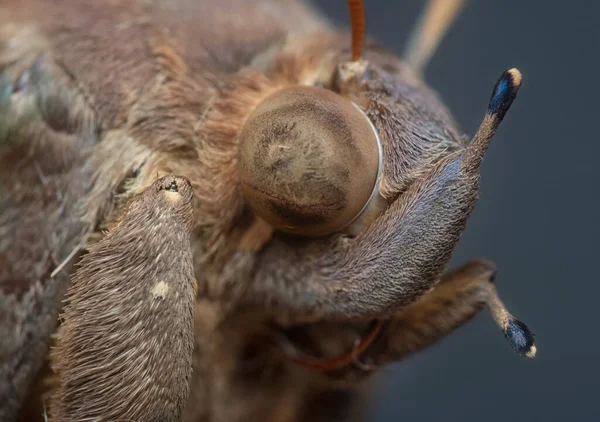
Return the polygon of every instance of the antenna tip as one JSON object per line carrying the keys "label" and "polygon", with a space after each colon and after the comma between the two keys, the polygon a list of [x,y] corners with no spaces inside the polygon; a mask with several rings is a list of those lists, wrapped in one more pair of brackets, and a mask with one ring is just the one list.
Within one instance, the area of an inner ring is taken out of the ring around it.
{"label": "antenna tip", "polygon": [[522,81],[522,75],[520,71],[516,68],[513,68],[506,71],[504,73],[509,74],[513,81],[515,85],[520,86]]}
{"label": "antenna tip", "polygon": [[522,82],[522,75],[518,69],[513,68],[503,72],[503,73],[496,83],[490,100],[488,111],[489,115],[496,115],[501,120],[507,112],[516,96]]}
{"label": "antenna tip", "polygon": [[504,335],[516,352],[522,356],[528,358],[534,358],[537,352],[537,349],[534,343],[534,335],[524,323],[518,320],[512,318],[508,320],[504,330]]}

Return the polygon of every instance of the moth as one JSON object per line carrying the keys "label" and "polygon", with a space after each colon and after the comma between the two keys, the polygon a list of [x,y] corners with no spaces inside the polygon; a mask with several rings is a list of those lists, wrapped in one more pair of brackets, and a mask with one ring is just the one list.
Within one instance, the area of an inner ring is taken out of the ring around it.
{"label": "moth", "polygon": [[423,69],[464,2],[456,0],[429,0],[402,59],[365,36],[364,4],[359,0],[348,0],[351,30],[335,28],[301,0],[63,0],[3,0],[0,17],[0,420],[109,421],[339,421],[359,418],[370,379],[388,362],[398,361],[433,344],[486,307],[514,349],[527,359],[536,355],[532,332],[504,308],[494,284],[495,266],[487,260],[474,260],[455,270],[445,269],[479,195],[479,169],[487,147],[517,94],[523,78],[516,68],[504,71],[496,82],[481,127],[468,141],[440,99],[423,80]]}

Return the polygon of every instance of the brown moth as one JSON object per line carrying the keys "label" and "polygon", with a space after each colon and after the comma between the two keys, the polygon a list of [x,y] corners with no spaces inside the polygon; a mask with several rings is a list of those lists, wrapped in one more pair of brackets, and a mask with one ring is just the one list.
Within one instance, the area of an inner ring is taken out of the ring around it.
{"label": "brown moth", "polygon": [[0,421],[50,420],[139,421],[342,421],[360,416],[364,391],[380,367],[426,348],[487,307],[517,353],[530,358],[536,353],[532,332],[505,309],[494,286],[494,264],[479,259],[449,273],[444,271],[479,195],[479,168],[490,141],[518,92],[522,76],[515,68],[505,71],[494,86],[487,112],[476,135],[468,143],[444,105],[422,79],[423,70],[463,2],[459,0],[430,0],[416,28],[403,61],[365,36],[363,2],[349,0],[352,33],[333,27],[301,0],[64,0],[4,0],[0,9]]}

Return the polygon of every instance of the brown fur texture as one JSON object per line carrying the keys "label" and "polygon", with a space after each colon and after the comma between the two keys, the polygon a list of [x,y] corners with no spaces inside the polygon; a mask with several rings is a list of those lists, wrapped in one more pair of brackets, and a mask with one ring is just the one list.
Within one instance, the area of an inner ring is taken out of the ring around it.
{"label": "brown fur texture", "polygon": [[[99,138],[93,113],[69,77],[54,61],[46,56],[33,57],[25,53],[25,59],[5,67],[0,89],[4,94],[0,110],[0,206],[0,378],[0,403],[0,420],[11,420],[26,396],[34,377],[41,367],[48,349],[49,335],[54,331],[62,299],[69,281],[67,264],[63,270],[53,274],[65,259],[77,251],[85,225],[77,216],[76,202],[89,191],[90,173],[85,167],[85,159]],[[26,33],[22,42],[35,51],[36,45]]]}
{"label": "brown fur texture", "polygon": [[[53,414],[59,420],[91,415],[114,418],[177,420],[187,384],[190,393],[181,418],[184,422],[289,421],[349,420],[359,416],[371,369],[425,347],[473,315],[491,297],[488,270],[459,272],[443,277],[444,270],[478,196],[478,164],[501,117],[489,115],[481,142],[467,146],[448,111],[415,71],[371,40],[366,41],[363,61],[348,63],[351,42],[347,33],[331,27],[302,2],[293,0],[121,0],[95,1],[4,0],[0,12],[0,316],[0,420],[15,421],[30,390],[30,403],[41,404],[31,387],[43,363],[69,281],[70,265],[88,247],[71,287],[56,368],[60,377]],[[281,88],[300,85],[321,86],[355,102],[373,122],[383,143],[384,167],[378,190],[387,209],[357,236],[337,234],[304,241],[273,231],[248,208],[239,181],[238,140],[246,119],[260,102]],[[317,373],[289,360],[279,345],[283,335],[298,348],[325,358],[349,351],[375,318],[391,319],[363,357],[369,361],[334,373]],[[189,180],[194,199],[194,221],[170,225],[168,206],[142,206],[157,178],[176,173]],[[174,325],[188,331],[190,310],[171,296],[152,298],[152,285],[162,277],[179,281],[181,302],[193,289],[187,266],[191,258],[198,288],[194,312],[194,338],[191,380],[183,357],[189,346],[183,338],[178,354],[169,349]],[[94,362],[108,363],[127,344],[133,358],[98,373],[88,366]],[[153,362],[161,356],[164,366],[151,364],[152,382],[138,365],[146,356]],[[138,311],[147,317],[137,327],[126,322]],[[429,303],[437,291],[444,299],[444,307]],[[108,311],[119,304],[124,308],[117,319]],[[190,229],[190,249],[181,239]],[[84,313],[82,299],[95,311]],[[155,339],[162,347],[146,348]],[[141,300],[155,305],[140,308]]]}
{"label": "brown fur texture", "polygon": [[104,420],[178,421],[188,397],[188,385],[191,375],[193,340],[194,275],[190,242],[190,232],[193,224],[192,189],[187,179],[169,176],[158,180],[130,203],[123,220],[84,256],[67,292],[67,305],[63,314],[54,368],[61,380],[49,417],[55,421]]}

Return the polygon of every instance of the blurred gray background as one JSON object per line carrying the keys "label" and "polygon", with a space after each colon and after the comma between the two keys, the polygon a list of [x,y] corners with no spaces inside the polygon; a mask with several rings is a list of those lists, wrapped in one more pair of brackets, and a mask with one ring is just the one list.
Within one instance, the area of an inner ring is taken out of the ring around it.
{"label": "blurred gray background", "polygon": [[[527,361],[514,353],[488,314],[484,312],[437,345],[405,361],[384,368],[371,401],[369,421],[545,421],[600,421],[600,336],[598,332],[598,241],[600,234],[598,207],[599,107],[600,45],[599,4],[591,1],[504,0],[500,1],[470,0],[426,70],[426,80],[439,93],[467,134],[474,134],[484,114],[495,81],[505,68],[518,67],[524,75],[524,85],[494,140],[482,168],[482,195],[451,263],[454,267],[473,257],[486,257],[497,263],[499,271],[496,281],[501,296],[511,312],[528,324],[537,337],[538,357]],[[417,0],[366,0],[368,32],[385,46],[401,54],[408,35],[424,3]],[[326,15],[343,27],[349,24],[344,0],[312,0]]]}

